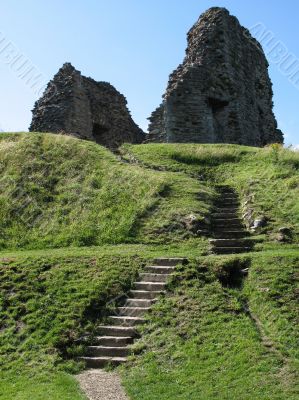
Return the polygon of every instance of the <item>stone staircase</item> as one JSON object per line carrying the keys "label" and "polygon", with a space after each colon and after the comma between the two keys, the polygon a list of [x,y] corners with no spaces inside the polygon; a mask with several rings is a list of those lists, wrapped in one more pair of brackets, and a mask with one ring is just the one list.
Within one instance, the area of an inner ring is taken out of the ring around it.
{"label": "stone staircase", "polygon": [[212,223],[211,228],[213,236],[210,240],[211,250],[213,254],[233,254],[247,252],[251,250],[254,244],[253,240],[249,238],[249,234],[244,225],[242,220],[239,215],[239,210],[240,204],[238,196],[234,190],[227,186],[218,186],[219,196],[215,203],[215,208],[212,217]]}
{"label": "stone staircase", "polygon": [[126,362],[127,358],[131,352],[130,346],[139,336],[137,329],[138,325],[145,322],[145,315],[161,294],[165,293],[167,280],[178,264],[188,262],[183,258],[159,258],[154,261],[154,265],[145,267],[143,272],[139,274],[139,278],[134,284],[133,288],[121,306],[117,307],[112,315],[108,317],[109,325],[98,326],[96,330],[96,335],[90,344],[86,348],[86,355],[78,359],[85,362],[87,368],[102,368],[108,365],[116,366]]}

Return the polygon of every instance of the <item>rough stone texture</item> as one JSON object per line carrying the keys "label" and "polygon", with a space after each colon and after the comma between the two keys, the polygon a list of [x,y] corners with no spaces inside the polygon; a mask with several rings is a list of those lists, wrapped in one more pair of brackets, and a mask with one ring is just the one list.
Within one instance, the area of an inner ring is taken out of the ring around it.
{"label": "rough stone texture", "polygon": [[83,139],[87,139],[95,141],[100,144],[114,149],[124,142],[141,143],[144,139],[144,133],[133,121],[127,108],[127,102],[124,96],[119,93],[113,86],[105,82],[97,82],[90,78],[85,77],[69,63],[63,64],[63,66],[49,83],[43,95],[35,104],[33,111],[33,118],[29,130],[42,132],[65,133],[73,135]]}
{"label": "rough stone texture", "polygon": [[215,7],[206,11],[188,33],[188,45],[183,63],[171,74],[163,102],[150,117],[149,133],[146,141],[163,142],[227,143],[233,143],[256,146],[263,146],[269,143],[277,142],[283,143],[283,135],[277,128],[277,124],[273,113],[272,86],[268,73],[268,64],[260,44],[252,38],[248,30],[241,26],[236,17],[230,15],[227,9]]}

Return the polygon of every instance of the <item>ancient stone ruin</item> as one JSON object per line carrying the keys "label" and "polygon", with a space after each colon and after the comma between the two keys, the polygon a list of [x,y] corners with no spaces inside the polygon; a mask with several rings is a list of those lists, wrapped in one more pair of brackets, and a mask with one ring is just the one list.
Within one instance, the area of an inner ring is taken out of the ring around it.
{"label": "ancient stone ruin", "polygon": [[183,63],[171,74],[166,92],[163,97],[163,103],[151,114],[147,141],[160,142],[226,143],[260,146],[275,142],[283,143],[283,136],[281,131],[277,129],[277,123],[273,113],[272,86],[268,73],[268,64],[260,44],[250,35],[249,31],[241,26],[236,17],[230,15],[226,9],[215,7],[202,14],[197,22],[188,33],[188,45]]}
{"label": "ancient stone ruin", "polygon": [[29,130],[71,134],[83,139],[88,139],[111,148],[116,148],[124,142],[139,143],[144,141],[161,142],[230,143],[257,146],[263,146],[270,143],[283,143],[283,135],[277,127],[277,123],[273,113],[272,86],[268,73],[268,64],[260,44],[250,35],[249,31],[241,26],[236,17],[230,15],[226,9],[214,7],[204,13],[188,33],[188,45],[184,61],[170,76],[168,86],[161,105],[150,116],[149,134],[145,135],[132,119],[128,110],[126,99],[111,84],[104,82],[97,82],[90,78],[85,77],[70,64],[66,63],[49,83],[43,96],[36,103],[33,110],[33,118]]}
{"label": "ancient stone ruin", "polygon": [[73,135],[83,139],[93,140],[102,145],[112,148],[116,148],[121,144],[125,142],[140,143],[144,140],[144,133],[134,122],[127,107],[127,102],[124,96],[117,91],[113,86],[105,82],[97,82],[90,78],[85,77],[69,63],[63,64],[63,66],[49,83],[42,97],[35,103],[30,131],[61,133],[65,133]]}

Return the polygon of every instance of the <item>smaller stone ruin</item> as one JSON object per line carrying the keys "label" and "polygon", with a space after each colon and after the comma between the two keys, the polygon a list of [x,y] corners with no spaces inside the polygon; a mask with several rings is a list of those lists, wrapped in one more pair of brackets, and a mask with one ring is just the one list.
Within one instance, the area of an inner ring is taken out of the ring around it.
{"label": "smaller stone ruin", "polygon": [[110,84],[106,82],[97,82],[90,78],[85,77],[69,63],[65,63],[63,66],[49,83],[43,95],[35,104],[33,111],[33,116],[29,131],[41,132],[64,133],[72,135],[82,139],[92,140],[100,144],[113,149],[119,147],[123,142],[140,143],[144,140],[144,133],[134,122],[127,107],[127,102],[125,97],[121,94]]}

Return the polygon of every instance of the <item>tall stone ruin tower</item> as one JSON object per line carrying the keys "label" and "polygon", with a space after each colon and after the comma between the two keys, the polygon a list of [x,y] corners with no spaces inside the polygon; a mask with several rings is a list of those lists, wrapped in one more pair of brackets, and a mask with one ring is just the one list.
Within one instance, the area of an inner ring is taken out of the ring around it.
{"label": "tall stone ruin tower", "polygon": [[277,123],[273,113],[272,86],[268,73],[268,63],[262,49],[261,45],[250,35],[249,31],[241,26],[236,17],[230,15],[226,9],[214,7],[203,13],[188,34],[188,45],[184,61],[170,76],[168,86],[161,105],[151,114],[147,141],[160,142],[224,143],[232,143],[255,146],[262,146],[274,142],[283,143],[283,136],[281,131],[277,129]]}

